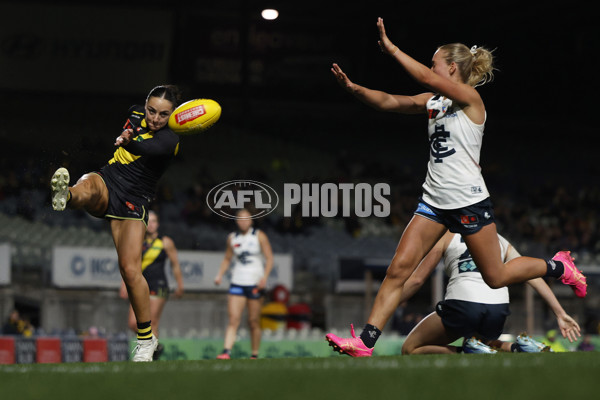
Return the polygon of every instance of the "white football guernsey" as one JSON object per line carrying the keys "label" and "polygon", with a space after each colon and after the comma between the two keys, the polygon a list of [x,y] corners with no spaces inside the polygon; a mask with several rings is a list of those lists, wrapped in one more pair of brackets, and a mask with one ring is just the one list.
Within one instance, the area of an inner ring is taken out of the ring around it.
{"label": "white football guernsey", "polygon": [[444,209],[456,209],[477,203],[490,196],[481,173],[481,168],[479,164],[484,128],[484,124],[475,124],[469,118],[459,107],[453,106],[452,101],[439,95],[434,95],[427,103],[428,117],[428,129],[430,148],[430,158],[425,182],[423,186],[423,200],[437,208]]}
{"label": "white football guernsey", "polygon": [[[496,289],[492,289],[485,283],[481,274],[474,263],[465,243],[464,243],[461,234],[455,234],[443,256],[444,268],[447,275],[450,279],[446,290],[445,299],[460,300],[479,303],[490,304],[500,304],[509,303],[509,291],[507,287]],[[500,243],[502,260],[506,261],[509,242],[498,234]]]}
{"label": "white football guernsey", "polygon": [[233,259],[231,283],[243,286],[252,286],[257,284],[264,275],[264,259],[258,237],[258,229],[252,228],[245,234],[238,232],[234,232],[230,234],[232,250],[234,255]]}

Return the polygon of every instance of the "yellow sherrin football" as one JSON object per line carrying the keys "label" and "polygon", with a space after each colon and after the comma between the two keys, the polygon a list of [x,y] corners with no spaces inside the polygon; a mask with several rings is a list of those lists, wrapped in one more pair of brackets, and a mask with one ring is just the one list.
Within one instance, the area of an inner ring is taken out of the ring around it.
{"label": "yellow sherrin football", "polygon": [[184,103],[177,107],[171,115],[168,122],[169,128],[178,135],[190,135],[202,132],[214,125],[219,120],[221,113],[221,106],[215,101],[211,99],[196,99]]}

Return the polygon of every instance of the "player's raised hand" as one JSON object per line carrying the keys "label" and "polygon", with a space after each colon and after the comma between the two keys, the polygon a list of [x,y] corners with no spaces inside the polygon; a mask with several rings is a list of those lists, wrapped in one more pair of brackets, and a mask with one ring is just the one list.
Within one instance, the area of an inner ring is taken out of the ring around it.
{"label": "player's raised hand", "polygon": [[116,138],[114,145],[116,146],[127,145],[131,140],[133,136],[133,130],[131,129],[125,129],[121,134],[120,136]]}
{"label": "player's raised hand", "polygon": [[340,86],[349,92],[353,92],[354,88],[354,83],[353,83],[336,63],[333,63],[331,70]]}
{"label": "player's raised hand", "polygon": [[379,32],[380,39],[379,39],[378,43],[382,52],[391,55],[395,54],[396,51],[398,51],[398,47],[393,44],[387,36],[382,18],[378,18],[377,25]]}

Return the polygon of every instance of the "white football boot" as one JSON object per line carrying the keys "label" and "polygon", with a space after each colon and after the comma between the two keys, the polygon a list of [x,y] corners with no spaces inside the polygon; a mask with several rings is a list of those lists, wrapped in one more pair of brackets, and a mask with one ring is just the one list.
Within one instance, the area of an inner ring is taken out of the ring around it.
{"label": "white football boot", "polygon": [[155,351],[158,346],[158,340],[153,334],[151,340],[138,340],[136,346],[133,351],[133,355],[132,362],[149,362],[153,361],[153,355]]}
{"label": "white football boot", "polygon": [[63,211],[66,207],[68,199],[69,191],[69,184],[70,178],[68,170],[62,167],[57,169],[53,175],[51,180],[52,202],[52,206],[54,210],[59,211]]}

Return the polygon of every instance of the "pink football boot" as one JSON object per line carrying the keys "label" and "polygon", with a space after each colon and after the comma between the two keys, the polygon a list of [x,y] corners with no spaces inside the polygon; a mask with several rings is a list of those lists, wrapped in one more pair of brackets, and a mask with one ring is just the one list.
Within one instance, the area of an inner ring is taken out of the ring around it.
{"label": "pink football boot", "polygon": [[368,357],[372,356],[373,350],[372,348],[368,348],[363,342],[360,337],[356,337],[353,325],[351,323],[351,334],[352,338],[341,338],[331,333],[326,335],[326,339],[329,343],[329,345],[333,347],[334,351],[338,351],[343,354],[346,354],[353,357]]}
{"label": "pink football boot", "polygon": [[587,287],[586,278],[576,267],[571,256],[569,251],[560,251],[551,259],[563,262],[564,268],[564,273],[560,278],[563,283],[571,286],[577,297],[585,297],[587,293]]}

